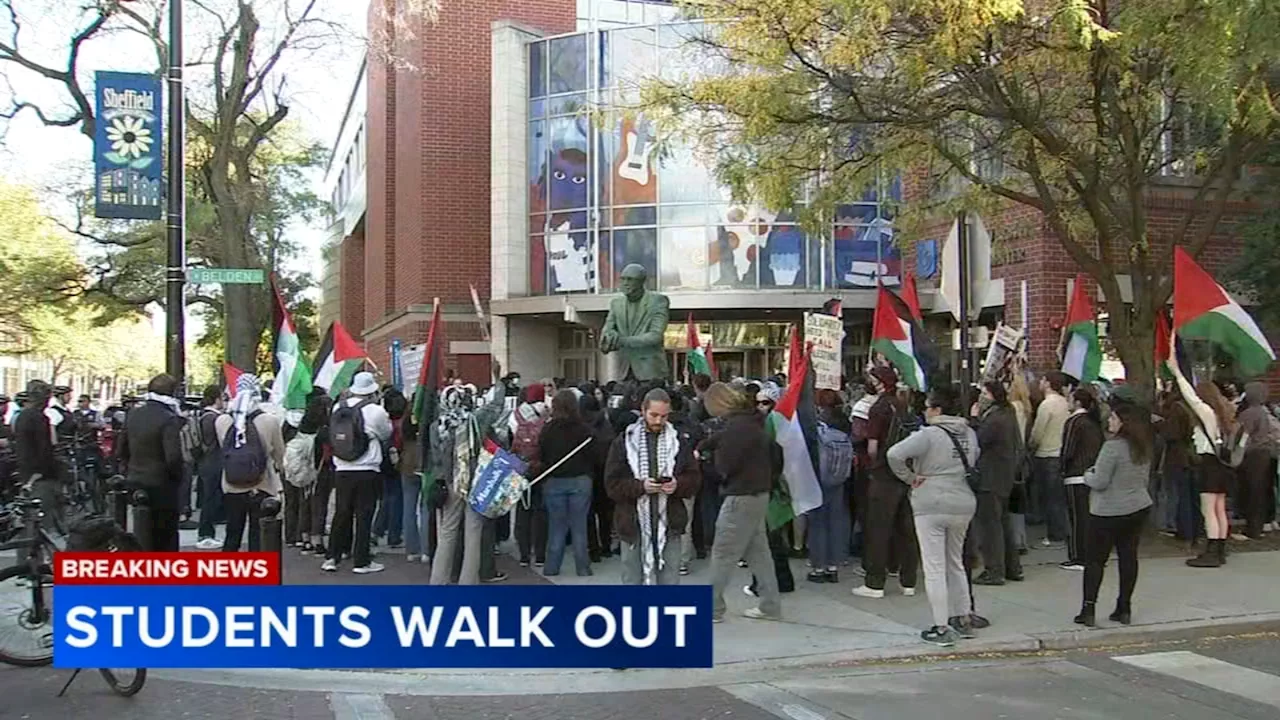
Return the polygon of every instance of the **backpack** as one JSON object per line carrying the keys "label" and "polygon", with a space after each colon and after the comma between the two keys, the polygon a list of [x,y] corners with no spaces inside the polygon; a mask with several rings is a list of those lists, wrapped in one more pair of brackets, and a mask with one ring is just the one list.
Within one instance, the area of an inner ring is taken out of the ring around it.
{"label": "backpack", "polygon": [[540,435],[546,423],[546,418],[540,415],[530,420],[525,420],[517,409],[516,422],[516,430],[512,442],[512,451],[525,462],[532,462],[537,458],[539,447],[539,441]]}
{"label": "backpack", "polygon": [[202,459],[205,452],[205,446],[202,440],[200,428],[200,422],[198,417],[187,417],[180,431],[180,446],[184,461],[189,465],[194,465]]}
{"label": "backpack", "polygon": [[848,479],[852,471],[854,455],[853,445],[849,435],[824,423],[819,423],[818,430],[820,451],[819,456],[819,480],[822,488],[836,488],[842,486]]}
{"label": "backpack", "polygon": [[261,415],[261,411],[255,411],[247,416],[245,431],[245,444],[239,447],[235,447],[236,431],[234,424],[228,430],[224,437],[222,447],[224,476],[227,483],[233,487],[252,487],[258,484],[267,470],[267,454],[256,427],[256,418]]}
{"label": "backpack", "polygon": [[330,442],[333,454],[336,458],[349,462],[358,461],[368,451],[370,439],[366,431],[363,411],[364,407],[373,403],[373,399],[365,399],[354,405],[342,403],[334,411],[329,422]]}
{"label": "backpack", "polygon": [[286,444],[284,459],[285,480],[295,487],[304,488],[311,487],[316,481],[319,474],[314,462],[315,434],[299,433]]}

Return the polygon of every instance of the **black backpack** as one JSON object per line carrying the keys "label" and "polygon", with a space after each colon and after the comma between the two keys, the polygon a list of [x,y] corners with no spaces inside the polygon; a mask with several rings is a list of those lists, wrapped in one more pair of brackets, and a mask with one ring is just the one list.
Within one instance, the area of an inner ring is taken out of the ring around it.
{"label": "black backpack", "polygon": [[332,452],[336,458],[349,462],[358,461],[367,452],[370,440],[366,431],[362,408],[373,403],[373,399],[367,398],[354,405],[342,403],[333,412],[330,421],[329,429]]}
{"label": "black backpack", "polygon": [[256,411],[247,416],[245,426],[245,444],[236,448],[236,429],[233,424],[224,436],[222,448],[224,476],[227,484],[233,487],[253,487],[259,483],[267,469],[267,454],[258,432],[255,419],[263,413]]}

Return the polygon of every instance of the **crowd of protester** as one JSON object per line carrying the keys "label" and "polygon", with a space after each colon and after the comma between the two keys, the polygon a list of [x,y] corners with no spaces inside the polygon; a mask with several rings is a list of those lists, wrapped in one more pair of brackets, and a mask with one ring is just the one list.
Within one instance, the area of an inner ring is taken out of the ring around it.
{"label": "crowd of protester", "polygon": [[[1227,538],[1243,543],[1274,530],[1280,427],[1263,384],[1191,383],[1180,374],[1162,383],[1152,404],[1122,385],[1080,384],[1056,371],[1036,377],[1018,367],[1006,379],[967,389],[943,384],[924,394],[907,390],[891,367],[878,365],[842,390],[817,391],[811,441],[822,504],[800,517],[790,516],[775,410],[788,378],[720,382],[695,374],[687,385],[625,382],[573,383],[551,378],[529,383],[494,364],[492,384],[484,390],[452,378],[439,393],[425,427],[404,394],[362,371],[336,400],[318,389],[295,418],[270,403],[258,377],[242,374],[233,388],[208,387],[195,413],[182,409],[173,377],[159,375],[129,411],[111,454],[131,483],[146,492],[153,513],[148,548],[177,551],[183,518],[198,511],[197,548],[231,552],[262,547],[259,529],[266,497],[283,501],[285,544],[294,552],[316,557],[325,572],[379,573],[378,548],[402,548],[409,563],[428,564],[431,585],[495,583],[506,579],[494,559],[508,546],[520,565],[546,575],[593,575],[593,566],[616,555],[623,584],[676,584],[699,562],[708,562],[716,622],[725,619],[725,594],[742,567],[751,573],[749,618],[776,619],[783,615],[782,595],[797,590],[791,560],[808,559],[807,582],[839,585],[844,572],[856,597],[882,600],[893,584],[905,596],[924,589],[932,614],[922,639],[947,647],[990,624],[976,609],[974,588],[1022,581],[1030,527],[1044,526],[1042,546],[1064,548],[1063,571],[1082,571],[1080,624],[1093,625],[1104,568],[1114,551],[1120,584],[1111,621],[1128,624],[1133,616],[1140,539],[1148,528],[1204,546],[1187,564],[1210,569],[1227,564]],[[70,390],[33,382],[19,411],[0,427],[0,450],[16,450],[16,473],[53,507],[66,471],[59,459],[109,425],[82,399],[79,419],[65,407]],[[507,515],[490,519],[472,509],[464,492],[483,461],[487,441],[517,454],[539,480]]]}

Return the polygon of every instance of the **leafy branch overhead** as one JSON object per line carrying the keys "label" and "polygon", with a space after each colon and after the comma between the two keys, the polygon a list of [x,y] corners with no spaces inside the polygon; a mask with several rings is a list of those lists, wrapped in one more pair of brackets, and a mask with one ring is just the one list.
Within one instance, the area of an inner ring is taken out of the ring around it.
{"label": "leafy branch overhead", "polygon": [[[1130,377],[1141,384],[1152,377],[1154,309],[1164,304],[1171,290],[1170,244],[1181,244],[1198,253],[1218,230],[1230,202],[1240,197],[1245,171],[1280,134],[1280,4],[1241,0],[788,0],[684,0],[688,13],[705,21],[683,44],[695,65],[715,72],[648,82],[643,104],[666,124],[693,136],[715,159],[718,174],[738,192],[779,208],[797,202],[799,188],[810,188],[809,216],[830,215],[836,205],[860,194],[886,167],[905,171],[910,199],[906,220],[937,217],[957,206],[991,208],[1016,204],[1039,210],[1048,231],[1104,291],[1118,348]],[[1150,193],[1156,188],[1179,195],[1176,228],[1163,233],[1150,222]],[[1125,307],[1119,276],[1130,276],[1133,305]]]}

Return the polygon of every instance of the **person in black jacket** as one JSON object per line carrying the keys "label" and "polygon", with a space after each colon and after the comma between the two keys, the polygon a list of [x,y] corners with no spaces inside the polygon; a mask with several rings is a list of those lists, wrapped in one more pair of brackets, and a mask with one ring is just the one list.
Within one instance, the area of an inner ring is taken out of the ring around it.
{"label": "person in black jacket", "polygon": [[1084,571],[1086,525],[1089,514],[1089,488],[1084,482],[1084,476],[1093,465],[1105,440],[1098,401],[1093,391],[1085,386],[1074,390],[1071,398],[1072,413],[1064,424],[1061,457],[1061,475],[1064,481],[1067,496],[1068,534],[1067,545],[1068,559],[1059,565],[1063,570]]}
{"label": "person in black jacket", "polygon": [[[593,574],[590,564],[587,528],[592,496],[592,478],[600,469],[600,450],[592,446],[595,441],[591,430],[582,420],[577,396],[572,390],[560,390],[552,398],[552,417],[540,434],[537,467],[549,469],[549,476],[544,480],[543,499],[547,508],[549,528],[547,558],[544,576],[559,576],[566,548],[566,537],[571,536],[577,576],[589,576]],[[578,449],[586,441],[586,446]]]}
{"label": "person in black jacket", "polygon": [[130,411],[118,451],[118,456],[130,486],[145,490],[151,511],[151,525],[149,534],[143,529],[138,539],[147,550],[159,552],[177,552],[179,548],[179,523],[182,506],[180,495],[184,462],[179,435],[184,421],[178,399],[178,382],[171,375],[161,374],[152,379],[140,405]]}
{"label": "person in black jacket", "polygon": [[204,550],[220,549],[223,543],[216,538],[216,524],[225,521],[221,481],[222,473],[222,459],[216,431],[216,418],[224,412],[224,388],[219,382],[206,387],[202,395],[201,409],[195,420],[199,425],[199,433],[202,452],[196,464],[198,484],[200,519],[199,518],[197,548]]}
{"label": "person in black jacket", "polygon": [[754,400],[722,383],[716,383],[709,388],[704,398],[707,410],[713,415],[726,418],[724,429],[704,441],[701,449],[712,453],[717,472],[722,479],[721,493],[723,498],[717,522],[711,556],[713,595],[713,622],[722,622],[726,611],[723,594],[735,571],[739,560],[744,560],[758,582],[759,606],[745,610],[746,617],[756,619],[781,619],[781,601],[775,569],[766,531],[766,515],[775,473],[771,449],[778,446],[771,439],[765,427],[765,418],[755,411]]}
{"label": "person in black jacket", "polygon": [[980,393],[977,411],[977,436],[979,447],[977,467],[982,482],[976,494],[977,504],[973,522],[984,570],[973,582],[979,585],[1004,585],[1006,580],[1021,581],[1023,577],[1019,554],[1013,536],[1012,519],[1009,512],[1009,504],[1023,451],[1017,418],[1004,385],[996,380],[984,384]]}
{"label": "person in black jacket", "polygon": [[14,440],[16,446],[19,483],[30,483],[32,496],[40,501],[48,524],[47,529],[62,532],[66,530],[61,509],[62,485],[61,467],[57,460],[52,425],[44,410],[50,398],[51,387],[43,381],[33,380],[28,385],[26,402],[15,423]]}

